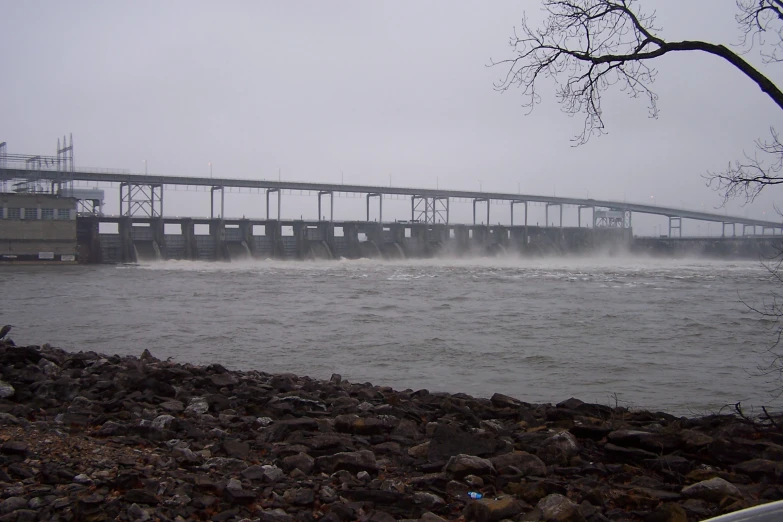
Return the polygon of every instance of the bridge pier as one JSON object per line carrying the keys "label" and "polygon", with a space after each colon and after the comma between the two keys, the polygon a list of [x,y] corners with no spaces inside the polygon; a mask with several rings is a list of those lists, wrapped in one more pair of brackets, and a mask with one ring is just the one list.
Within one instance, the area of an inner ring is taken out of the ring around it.
{"label": "bridge pier", "polygon": [[133,243],[132,232],[132,219],[128,216],[122,216],[118,221],[118,230],[120,241],[120,263],[135,263],[137,260]]}
{"label": "bridge pier", "polygon": [[98,264],[102,263],[102,256],[99,232],[99,220],[98,216],[87,216],[77,220],[77,249],[79,261],[91,264]]}
{"label": "bridge pier", "polygon": [[229,258],[226,251],[226,244],[225,223],[222,218],[220,219],[212,219],[209,223],[209,234],[213,241],[216,261],[228,260]]}
{"label": "bridge pier", "polygon": [[195,224],[191,218],[184,218],[181,222],[181,232],[184,242],[184,258],[188,260],[199,260],[199,255],[198,246],[195,235]]}
{"label": "bridge pier", "polygon": [[255,242],[253,239],[253,227],[248,219],[244,219],[240,221],[239,226],[241,240],[245,243],[250,254],[251,258],[255,258],[256,253]]}
{"label": "bridge pier", "polygon": [[274,220],[267,220],[265,224],[265,234],[268,239],[271,246],[271,258],[284,258],[285,254],[282,242],[282,227],[280,221]]}

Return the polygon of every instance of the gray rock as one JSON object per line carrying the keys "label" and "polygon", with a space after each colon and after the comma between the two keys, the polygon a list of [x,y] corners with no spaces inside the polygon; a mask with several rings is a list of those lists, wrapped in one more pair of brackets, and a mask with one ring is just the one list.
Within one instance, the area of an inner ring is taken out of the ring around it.
{"label": "gray rock", "polygon": [[576,438],[570,433],[566,431],[562,431],[544,440],[541,444],[537,452],[539,457],[545,462],[549,464],[556,464],[567,465],[571,457],[578,455],[579,447]]}
{"label": "gray rock", "polygon": [[520,501],[510,496],[501,496],[497,498],[485,498],[469,503],[464,511],[464,515],[467,521],[486,522],[493,522],[505,519],[510,519],[522,512],[524,508],[524,504]]}
{"label": "gray rock", "polygon": [[543,514],[543,520],[555,522],[583,522],[584,518],[579,511],[579,506],[565,496],[558,494],[550,494],[539,501],[537,507]]}
{"label": "gray rock", "polygon": [[178,413],[183,412],[185,408],[184,404],[180,401],[174,400],[170,400],[160,404],[160,408],[166,411],[173,413]]}
{"label": "gray rock", "polygon": [[151,426],[155,429],[160,430],[164,430],[169,428],[175,419],[173,416],[165,414],[166,415],[161,415],[157,417],[152,421]]}
{"label": "gray rock", "polygon": [[422,506],[425,508],[429,509],[437,506],[441,506],[446,504],[445,500],[441,497],[433,493],[427,492],[418,492],[414,494],[413,499],[414,503]]}
{"label": "gray rock", "polygon": [[4,399],[12,397],[15,393],[15,388],[11,385],[1,380],[0,381],[0,398]]}
{"label": "gray rock", "polygon": [[682,489],[681,494],[686,497],[700,499],[710,502],[720,502],[725,496],[733,496],[740,497],[741,494],[738,488],[729,482],[719,477],[716,477],[711,479],[699,482]]}
{"label": "gray rock", "polygon": [[320,457],[316,459],[316,466],[320,469],[329,473],[332,473],[339,470],[346,470],[352,472],[366,471],[370,472],[374,472],[378,470],[378,465],[374,454],[368,450],[362,450],[355,452],[341,452],[333,455]]}
{"label": "gray rock", "polygon": [[200,467],[203,469],[216,468],[222,472],[233,471],[242,471],[248,467],[247,463],[239,459],[219,457],[214,457],[209,459]]}
{"label": "gray rock", "polygon": [[204,397],[194,397],[190,399],[188,406],[185,408],[185,413],[200,415],[209,412],[209,405],[207,401]]}
{"label": "gray rock", "polygon": [[294,469],[298,469],[306,474],[310,474],[314,467],[315,460],[310,456],[305,453],[301,452],[295,455],[291,455],[283,459],[283,468],[290,472]]}
{"label": "gray rock", "polygon": [[22,497],[17,496],[13,496],[6,499],[0,503],[0,515],[4,515],[22,509],[26,508],[28,504],[28,500]]}
{"label": "gray rock", "polygon": [[278,508],[274,510],[266,510],[257,512],[259,522],[293,522],[294,518],[293,516],[288,514],[283,510]]}
{"label": "gray rock", "polygon": [[543,477],[547,475],[547,469],[545,464],[540,458],[525,451],[514,451],[488,459],[499,473],[504,468],[512,466],[520,471],[523,476],[530,476]]}
{"label": "gray rock", "polygon": [[442,462],[455,455],[463,454],[484,457],[494,455],[503,451],[508,446],[503,440],[483,437],[466,432],[452,425],[438,423],[433,432],[429,445],[428,458],[430,462]]}
{"label": "gray rock", "polygon": [[444,471],[451,473],[459,479],[468,475],[484,475],[494,473],[495,469],[493,465],[489,460],[470,455],[461,454],[451,457],[445,466]]}

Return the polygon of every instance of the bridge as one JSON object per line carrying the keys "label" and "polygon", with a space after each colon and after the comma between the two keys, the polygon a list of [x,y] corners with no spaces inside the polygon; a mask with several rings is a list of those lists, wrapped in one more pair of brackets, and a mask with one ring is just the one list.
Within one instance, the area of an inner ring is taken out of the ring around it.
{"label": "bridge", "polygon": [[[529,194],[368,185],[322,183],[185,176],[138,174],[106,169],[73,169],[63,172],[53,157],[51,162],[30,165],[30,156],[5,156],[4,162],[0,164],[0,182],[3,186],[33,184],[40,187],[49,184],[48,190],[68,190],[68,184],[77,181],[118,184],[120,189],[120,215],[132,217],[163,217],[164,187],[208,187],[211,193],[210,217],[224,216],[226,189],[253,189],[265,192],[266,220],[275,219],[270,213],[270,196],[277,196],[277,221],[281,216],[281,195],[283,190],[317,194],[318,217],[322,215],[322,196],[329,196],[330,215],[328,221],[333,221],[334,195],[338,193],[363,194],[366,198],[367,222],[373,200],[377,200],[379,221],[383,222],[383,199],[392,196],[411,196],[411,222],[434,224],[451,224],[450,204],[451,200],[473,200],[473,224],[477,225],[477,206],[483,203],[486,208],[486,224],[491,223],[491,202],[509,202],[511,225],[527,225],[528,203],[540,203],[545,206],[546,218],[544,223],[549,223],[549,208],[556,207],[559,212],[558,228],[563,228],[563,206],[578,207],[577,227],[582,227],[582,210],[589,210],[592,218],[591,225],[597,228],[631,228],[633,213],[661,216],[669,219],[669,237],[682,237],[682,219],[721,223],[724,237],[728,226],[732,236],[737,236],[737,226],[741,226],[741,235],[760,235],[783,235],[783,222],[765,220],[671,207],[597,199],[548,196]],[[523,211],[515,223],[514,210],[517,205],[523,205]],[[215,194],[219,192],[218,209],[215,208]],[[9,167],[8,162],[24,164]],[[83,199],[86,191],[81,191]]]}
{"label": "bridge", "polygon": [[[548,196],[529,194],[350,184],[143,174],[114,169],[76,169],[73,163],[73,141],[68,145],[63,137],[62,147],[58,139],[57,156],[12,155],[5,152],[5,143],[0,143],[0,195],[21,194],[30,201],[29,195],[64,196],[78,201],[75,231],[77,255],[60,256],[93,262],[133,262],[143,259],[233,260],[249,258],[422,257],[445,253],[452,255],[495,255],[506,251],[530,254],[631,250],[664,255],[699,254],[750,257],[777,251],[783,230],[783,222],[662,206],[597,199]],[[164,188],[201,187],[210,192],[209,218],[177,217],[164,215]],[[234,189],[256,191],[264,196],[266,216],[252,219],[225,219],[225,193]],[[283,191],[317,195],[317,220],[282,220],[282,195]],[[366,199],[366,220],[338,221],[334,219],[334,195],[357,194]],[[635,213],[667,217],[669,225],[668,234],[657,238],[633,238],[632,220]],[[28,219],[53,219],[53,203],[36,202],[36,209],[4,207],[0,218],[21,219],[20,226]],[[722,238],[684,238],[682,232],[682,219],[721,223]],[[76,187],[77,182],[119,186],[119,216],[104,215],[104,190]],[[410,219],[383,221],[384,199],[410,197]],[[452,222],[451,203],[470,200],[473,208],[472,223],[462,224]],[[491,206],[497,203],[508,203],[510,225],[492,225]],[[527,223],[530,203],[544,205],[545,218],[544,227]],[[563,221],[563,207],[577,207],[576,226],[566,226]],[[377,205],[378,221],[370,221],[372,205]],[[324,196],[328,198],[328,218],[322,213]],[[557,227],[549,215],[552,208],[558,211]],[[116,228],[114,233],[102,229],[101,224]],[[590,212],[583,228],[583,211]],[[9,221],[14,234],[22,233]],[[271,213],[272,203],[276,203],[276,216]]]}

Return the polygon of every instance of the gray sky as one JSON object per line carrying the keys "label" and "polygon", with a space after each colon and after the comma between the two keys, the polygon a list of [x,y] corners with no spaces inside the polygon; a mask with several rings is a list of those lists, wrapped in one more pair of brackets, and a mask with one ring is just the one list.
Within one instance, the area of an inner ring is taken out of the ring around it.
{"label": "gray sky", "polygon": [[[215,177],[278,178],[330,182],[362,183],[395,185],[479,189],[530,193],[641,201],[695,209],[717,207],[721,200],[700,177],[708,170],[720,170],[776,125],[782,131],[781,112],[757,87],[722,60],[696,52],[656,60],[660,119],[648,120],[646,105],[615,90],[603,101],[609,134],[580,147],[571,147],[570,138],[581,130],[581,120],[561,113],[551,90],[541,89],[544,101],[527,117],[519,90],[498,94],[492,85],[504,70],[486,67],[491,58],[509,57],[508,38],[524,12],[539,17],[539,1],[319,2],[86,1],[56,2],[0,0],[0,141],[7,140],[10,152],[54,154],[57,137],[73,131],[77,166],[112,167],[143,171],[145,158],[152,173],[208,175],[211,160]],[[724,43],[736,42],[739,34],[733,19],[735,2],[707,0],[646,0],[643,5],[657,8],[664,38],[697,38]],[[167,210],[179,214],[207,215],[208,195],[167,192]],[[751,207],[730,204],[729,213],[771,217],[778,194],[773,187]],[[262,215],[259,196],[229,195],[227,215]],[[315,198],[285,196],[283,216],[315,217]],[[406,219],[410,201],[384,203],[384,218]],[[335,217],[360,217],[361,201],[337,201]],[[641,219],[634,221],[639,233],[649,234],[655,222]],[[507,221],[508,208],[492,208],[498,220]],[[117,212],[116,196],[109,192],[109,211]],[[762,67],[763,71],[780,81],[780,71]]]}

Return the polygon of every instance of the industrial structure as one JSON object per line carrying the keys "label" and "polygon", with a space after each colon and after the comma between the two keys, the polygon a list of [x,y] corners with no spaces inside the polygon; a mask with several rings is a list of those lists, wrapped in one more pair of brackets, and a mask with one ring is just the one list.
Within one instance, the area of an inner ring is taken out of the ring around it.
{"label": "industrial structure", "polygon": [[[14,222],[49,219],[49,209],[73,210],[78,259],[82,262],[134,262],[140,259],[234,260],[247,257],[310,258],[354,257],[420,257],[446,252],[453,255],[496,254],[501,252],[540,253],[576,252],[603,248],[613,251],[619,249],[672,252],[707,250],[720,254],[755,255],[771,248],[783,232],[783,223],[674,208],[616,201],[521,194],[299,182],[135,174],[120,171],[75,169],[73,161],[73,140],[57,144],[56,156],[9,155],[5,142],[0,145],[0,191],[3,195],[0,259],[9,253],[5,240],[12,238],[18,251],[23,241],[34,240]],[[210,218],[167,217],[164,213],[164,187],[204,187],[210,191]],[[225,192],[233,188],[257,190],[264,197],[266,214],[262,219],[225,219]],[[282,220],[282,191],[296,191],[317,195],[318,220]],[[668,217],[669,228],[665,237],[635,241],[631,230],[634,212]],[[366,198],[366,220],[334,221],[334,196],[341,193],[360,194]],[[109,216],[103,214],[103,190],[74,188],[74,181],[119,184],[119,215]],[[721,223],[724,237],[691,239],[682,237],[682,219]],[[410,220],[383,221],[383,200],[392,197],[410,197]],[[455,199],[473,201],[473,223],[453,224],[449,207]],[[550,223],[550,209],[557,210],[557,226],[533,226],[528,223],[528,207],[532,202],[545,206],[545,225]],[[507,202],[510,208],[510,225],[490,225],[492,203]],[[568,227],[563,224],[563,206],[577,206],[577,226]],[[100,233],[100,223],[115,223],[118,233]],[[23,215],[12,209],[27,209],[32,200],[23,197],[35,197],[36,214],[24,210]],[[165,225],[178,225],[179,234],[165,233]],[[370,221],[371,207],[377,204],[379,220]],[[328,196],[329,216],[322,214],[324,196]],[[39,226],[41,234],[54,229],[50,223]],[[62,206],[47,203],[47,198],[63,200]],[[206,233],[197,234],[196,225],[206,225]],[[583,228],[583,210],[588,212],[589,220]],[[276,216],[269,211],[276,202]]]}

